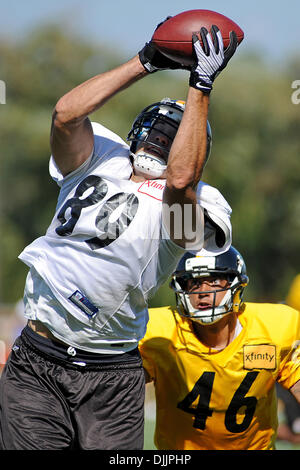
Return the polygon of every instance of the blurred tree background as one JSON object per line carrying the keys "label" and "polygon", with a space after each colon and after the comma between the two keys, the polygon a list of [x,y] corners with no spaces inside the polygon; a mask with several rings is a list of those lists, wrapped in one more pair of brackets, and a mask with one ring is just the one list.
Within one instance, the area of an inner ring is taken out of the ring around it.
{"label": "blurred tree background", "polygon": [[[275,67],[255,53],[245,56],[242,47],[227,69],[215,83],[210,106],[210,120],[213,131],[213,145],[210,160],[205,170],[203,180],[219,189],[232,206],[233,244],[242,252],[247,265],[250,282],[245,295],[246,300],[278,302],[284,300],[293,277],[300,271],[300,212],[299,179],[300,171],[299,106],[291,103],[292,82],[300,77],[300,59],[291,57]],[[52,111],[59,97],[79,83],[124,61],[110,46],[85,42],[74,33],[50,25],[30,32],[22,41],[13,43],[2,37],[0,47],[0,78],[6,83],[6,105],[1,105],[0,126],[1,157],[0,162],[0,232],[1,236],[0,261],[0,304],[16,303],[22,296],[27,268],[17,257],[24,247],[39,236],[43,235],[53,216],[59,189],[48,175],[49,137]],[[136,114],[145,106],[166,96],[173,98],[186,99],[188,72],[162,72],[148,77],[118,95],[92,116],[92,120],[99,121],[126,139],[127,133]],[[175,302],[173,294],[166,284],[151,302],[152,307]]]}

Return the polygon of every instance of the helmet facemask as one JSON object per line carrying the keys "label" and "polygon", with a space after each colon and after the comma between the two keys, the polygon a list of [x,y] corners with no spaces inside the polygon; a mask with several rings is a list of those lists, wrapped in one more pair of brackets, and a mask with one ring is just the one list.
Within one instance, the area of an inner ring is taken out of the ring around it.
{"label": "helmet facemask", "polygon": [[[136,174],[140,174],[154,178],[160,178],[166,169],[170,149],[181,121],[185,107],[185,102],[173,100],[165,98],[161,101],[150,105],[143,110],[136,118],[128,135],[127,140],[131,142],[130,152],[133,159],[133,164]],[[154,134],[153,131],[158,132],[169,140],[167,147],[152,138]],[[206,162],[209,156],[211,147],[211,131],[209,123],[207,121],[207,149]],[[154,152],[157,148],[157,154]],[[148,147],[150,151],[147,151]]]}
{"label": "helmet facemask", "polygon": [[[157,178],[161,177],[164,171],[166,170],[170,147],[174,139],[181,121],[184,109],[184,102],[171,100],[166,98],[160,102],[152,104],[143,110],[134,122],[131,130],[128,135],[127,140],[132,142],[130,149],[136,174],[141,174]],[[159,133],[162,137],[161,141],[154,138]],[[162,142],[164,136],[169,145],[163,145]]]}
{"label": "helmet facemask", "polygon": [[[231,282],[229,279],[229,285],[223,288],[197,291],[196,289],[191,292],[181,288],[177,280],[175,281],[177,306],[181,315],[189,318],[203,325],[209,325],[217,322],[226,315],[235,311],[239,311],[242,301],[242,297],[243,287],[236,276]],[[212,294],[212,305],[207,308],[195,309],[190,300],[190,295],[192,294],[200,295],[203,297],[208,294]],[[223,291],[225,294],[217,306],[216,299],[217,294],[222,293]]]}

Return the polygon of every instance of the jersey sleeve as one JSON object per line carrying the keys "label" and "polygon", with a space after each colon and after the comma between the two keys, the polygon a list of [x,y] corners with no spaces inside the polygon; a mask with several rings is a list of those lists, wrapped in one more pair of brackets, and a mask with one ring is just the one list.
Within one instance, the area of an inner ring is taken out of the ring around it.
{"label": "jersey sleeve", "polygon": [[232,210],[230,206],[219,190],[203,182],[199,182],[197,189],[197,197],[198,203],[204,210],[205,224],[204,241],[204,245],[200,255],[204,256],[213,254],[218,255],[228,250],[232,241],[232,235],[231,216]]}
{"label": "jersey sleeve", "polygon": [[290,335],[287,340],[287,344],[285,344],[283,350],[285,354],[282,361],[280,365],[279,374],[277,381],[286,389],[290,389],[296,382],[300,380],[300,314],[297,310],[290,309],[293,313],[290,319],[290,329],[289,327]]}
{"label": "jersey sleeve", "polygon": [[[166,230],[170,233],[169,227],[173,219],[174,221],[175,233],[177,229],[180,236],[181,234],[181,217],[184,216],[185,227],[184,228],[186,239],[191,241],[187,241],[185,249],[194,252],[200,252],[204,256],[221,254],[229,249],[232,239],[232,228],[230,219],[232,210],[228,203],[219,191],[215,188],[201,181],[196,188],[197,200],[198,204],[195,222],[196,222],[196,228],[194,232],[190,224],[186,224],[186,220],[191,220],[191,216],[188,212],[182,213],[178,211],[180,218],[176,219],[176,204],[170,207],[166,204],[163,204],[162,212],[163,224]],[[204,232],[203,229],[203,214],[204,216]],[[172,214],[175,218],[170,218]],[[176,225],[176,220],[180,221]]]}
{"label": "jersey sleeve", "polygon": [[94,147],[92,152],[86,161],[78,168],[64,177],[57,166],[52,155],[50,156],[49,167],[49,173],[52,178],[60,187],[66,182],[76,179],[82,175],[88,170],[90,171],[94,166],[101,166],[104,177],[114,177],[119,179],[129,179],[132,172],[132,167],[129,156],[129,147],[119,136],[99,123],[91,122],[94,134]]}

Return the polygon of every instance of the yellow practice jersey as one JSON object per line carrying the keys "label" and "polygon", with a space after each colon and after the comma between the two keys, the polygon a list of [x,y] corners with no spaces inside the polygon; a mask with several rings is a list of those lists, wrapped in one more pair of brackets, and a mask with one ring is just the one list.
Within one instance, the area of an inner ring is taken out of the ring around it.
{"label": "yellow practice jersey", "polygon": [[300,378],[300,313],[285,305],[273,304],[245,303],[243,312],[239,316],[242,329],[238,336],[222,351],[213,350],[203,345],[193,333],[190,320],[182,318],[175,308],[169,307],[150,309],[150,317],[145,338],[139,343],[145,368],[154,381],[156,397],[156,419],[155,444],[158,449],[201,450],[253,450],[274,449],[277,425],[277,403],[275,385],[276,380],[289,390]]}

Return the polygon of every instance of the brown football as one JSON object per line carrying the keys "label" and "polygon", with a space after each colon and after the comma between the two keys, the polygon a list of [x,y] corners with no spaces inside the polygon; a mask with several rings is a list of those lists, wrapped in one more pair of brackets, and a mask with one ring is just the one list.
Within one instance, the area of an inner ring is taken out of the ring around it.
{"label": "brown football", "polygon": [[244,39],[244,34],[241,28],[233,21],[227,17],[219,13],[209,10],[200,10],[191,10],[183,12],[170,18],[159,26],[153,34],[152,40],[160,51],[166,56],[174,60],[179,61],[186,65],[191,65],[194,61],[193,57],[192,36],[193,33],[199,33],[201,27],[205,27],[210,32],[211,26],[216,25],[220,29],[223,39],[224,49],[228,46],[230,39],[230,32],[235,31],[239,44]]}

